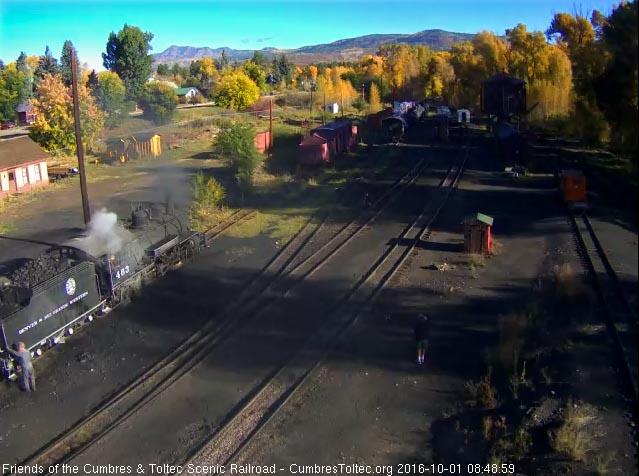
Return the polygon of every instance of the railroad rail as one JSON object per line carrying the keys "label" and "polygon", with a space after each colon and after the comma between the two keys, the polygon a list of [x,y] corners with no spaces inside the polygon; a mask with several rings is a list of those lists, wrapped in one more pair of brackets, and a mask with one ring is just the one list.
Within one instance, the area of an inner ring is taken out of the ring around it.
{"label": "railroad rail", "polygon": [[221,236],[225,231],[241,222],[247,221],[253,218],[257,213],[257,211],[240,209],[235,212],[229,217],[210,229],[204,232],[204,236],[207,244]]}
{"label": "railroad rail", "polygon": [[619,363],[622,389],[633,402],[634,412],[633,419],[637,419],[637,406],[638,402],[637,383],[637,316],[633,314],[618,277],[608,258],[604,248],[599,240],[587,214],[576,215],[570,214],[570,220],[577,242],[579,255],[585,268],[588,273],[598,298],[607,329],[613,343],[615,353]]}
{"label": "railroad rail", "polygon": [[[468,148],[456,166],[451,165],[434,194],[433,199],[426,203],[420,213],[403,229],[401,233],[379,257],[348,293],[336,304],[328,315],[326,324],[320,332],[312,336],[293,357],[282,365],[254,390],[248,398],[232,411],[228,418],[206,442],[193,452],[184,465],[191,464],[198,466],[225,465],[236,458],[301,387],[313,377],[326,357],[335,346],[402,267],[407,258],[419,243],[430,236],[430,228],[439,215],[462,176],[468,156]],[[402,247],[407,240],[410,244]]]}
{"label": "railroad rail", "polygon": [[[100,405],[86,417],[23,462],[24,466],[38,464],[46,468],[57,463],[64,463],[83,452],[172,385],[200,362],[207,354],[236,328],[254,315],[266,295],[270,304],[285,294],[297,283],[317,270],[378,216],[399,194],[415,181],[428,164],[422,160],[407,173],[394,182],[377,202],[378,210],[367,210],[342,228],[316,251],[295,264],[292,263],[324,226],[328,218],[328,212],[318,221],[312,217],[266,265],[250,281],[234,301],[224,308],[222,322],[210,322],[187,339],[159,362],[129,383],[126,387]],[[235,223],[248,219],[254,212],[235,213],[208,235],[213,239]],[[267,296],[267,292],[278,279],[298,272],[304,266],[307,270],[287,288],[280,289]]]}

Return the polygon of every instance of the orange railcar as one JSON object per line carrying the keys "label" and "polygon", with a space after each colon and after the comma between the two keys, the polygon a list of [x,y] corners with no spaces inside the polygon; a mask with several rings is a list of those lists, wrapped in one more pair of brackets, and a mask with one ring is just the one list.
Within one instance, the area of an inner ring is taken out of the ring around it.
{"label": "orange railcar", "polygon": [[560,181],[560,187],[564,201],[569,202],[585,202],[587,199],[586,179],[582,172],[578,170],[562,170],[559,175]]}
{"label": "orange railcar", "polygon": [[563,170],[559,172],[560,189],[563,200],[571,209],[578,210],[585,210],[588,208],[587,195],[587,189],[586,178],[581,170]]}

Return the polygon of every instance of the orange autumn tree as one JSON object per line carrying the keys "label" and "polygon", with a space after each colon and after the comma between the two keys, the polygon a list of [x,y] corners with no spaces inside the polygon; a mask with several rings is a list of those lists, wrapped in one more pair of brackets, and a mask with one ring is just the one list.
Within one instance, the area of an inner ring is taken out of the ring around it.
{"label": "orange autumn tree", "polygon": [[[65,86],[59,74],[48,74],[43,77],[36,89],[35,98],[31,100],[37,115],[29,136],[49,152],[65,148],[70,154],[76,152],[75,133],[75,128],[71,90]],[[93,97],[84,85],[79,85],[78,91],[80,106],[80,119],[82,140],[85,148],[91,150],[95,139],[104,126],[104,114],[97,106]]]}

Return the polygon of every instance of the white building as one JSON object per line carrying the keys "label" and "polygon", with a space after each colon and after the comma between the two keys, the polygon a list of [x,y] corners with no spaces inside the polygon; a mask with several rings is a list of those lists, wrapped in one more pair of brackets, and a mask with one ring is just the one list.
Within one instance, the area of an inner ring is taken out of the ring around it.
{"label": "white building", "polygon": [[469,124],[471,121],[471,114],[469,110],[467,109],[458,109],[457,112],[457,122],[460,123]]}
{"label": "white building", "polygon": [[339,107],[338,103],[334,103],[330,104],[327,104],[326,107],[326,111],[331,113],[333,114],[337,114],[339,111]]}

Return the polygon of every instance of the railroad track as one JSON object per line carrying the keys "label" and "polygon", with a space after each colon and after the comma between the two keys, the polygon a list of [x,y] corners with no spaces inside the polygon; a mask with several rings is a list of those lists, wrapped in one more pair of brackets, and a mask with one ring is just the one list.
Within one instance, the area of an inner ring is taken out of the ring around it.
{"label": "railroad track", "polygon": [[[462,175],[468,155],[468,148],[456,166],[451,165],[432,198],[413,221],[406,226],[401,233],[379,257],[355,285],[332,309],[322,330],[310,338],[295,355],[276,370],[231,412],[226,420],[206,442],[202,445],[184,462],[178,464],[201,466],[226,465],[236,458],[301,387],[311,379],[329,353],[355,323],[358,318],[377,297],[402,266],[420,241],[429,238],[431,224],[436,220]],[[407,246],[401,245],[408,242]]]}
{"label": "railroad track", "polygon": [[[291,287],[318,269],[367,225],[371,223],[401,192],[414,182],[427,166],[422,159],[416,166],[390,186],[388,190],[376,203],[379,208],[365,212],[343,227],[314,253],[293,264],[295,260],[326,223],[329,213],[316,222],[311,218],[298,232],[244,288],[238,297],[221,312],[224,317],[221,323],[211,322],[195,333],[159,362],[131,382],[122,390],[101,405],[55,440],[36,452],[21,464],[28,465],[38,464],[46,468],[57,463],[63,463],[82,453],[172,385],[194,367],[217,345],[235,329],[255,314],[255,310],[261,307],[265,296],[269,303],[275,302],[278,296],[285,295],[291,288],[281,288],[267,296],[266,292],[280,278],[294,274],[304,267],[305,271],[292,282]],[[234,224],[249,218],[253,212],[243,213],[237,212],[210,234],[209,240],[220,234]]]}
{"label": "railroad track", "polygon": [[207,244],[221,236],[226,231],[230,228],[240,223],[251,219],[256,216],[257,212],[253,210],[248,210],[240,209],[235,212],[225,220],[223,221],[204,233],[205,239]]}
{"label": "railroad track", "polygon": [[578,216],[571,214],[570,219],[577,243],[579,256],[590,278],[598,298],[607,329],[612,340],[619,365],[622,389],[628,398],[632,400],[633,408],[633,418],[636,424],[638,399],[637,386],[637,316],[633,314],[618,277],[607,256],[587,215],[583,214]]}

